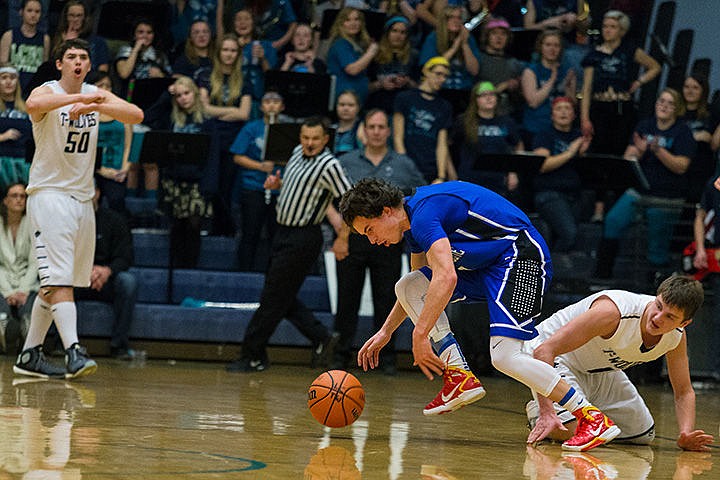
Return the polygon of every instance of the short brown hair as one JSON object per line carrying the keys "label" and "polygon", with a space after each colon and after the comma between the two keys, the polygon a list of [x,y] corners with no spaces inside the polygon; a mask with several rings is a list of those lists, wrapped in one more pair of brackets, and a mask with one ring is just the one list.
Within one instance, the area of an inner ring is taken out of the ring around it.
{"label": "short brown hair", "polygon": [[704,299],[704,292],[702,284],[698,281],[686,276],[678,275],[673,275],[663,281],[657,289],[657,295],[662,297],[663,301],[669,305],[682,309],[684,313],[685,320],[692,319],[702,304]]}

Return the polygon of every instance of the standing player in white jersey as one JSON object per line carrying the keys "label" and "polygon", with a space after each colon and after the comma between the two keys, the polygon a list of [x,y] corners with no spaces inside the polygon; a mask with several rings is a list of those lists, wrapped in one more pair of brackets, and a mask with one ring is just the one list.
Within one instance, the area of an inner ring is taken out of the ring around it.
{"label": "standing player in white jersey", "polygon": [[[537,326],[539,337],[525,343],[523,350],[554,366],[564,379],[615,422],[623,433],[614,441],[624,441],[638,444],[649,444],[655,436],[653,417],[636,388],[622,370],[629,367],[665,356],[669,378],[673,389],[679,433],[676,444],[684,450],[705,451],[713,441],[713,436],[695,428],[695,395],[690,379],[685,328],[703,302],[703,287],[699,282],[682,276],[674,276],[665,280],[658,288],[656,296],[637,294],[620,290],[607,290],[596,293],[555,313]],[[576,418],[548,399],[533,393],[535,399],[529,402],[527,408],[528,419],[534,427],[527,441],[533,443],[547,437],[559,440],[569,439]]]}
{"label": "standing player in white jersey", "polygon": [[[93,178],[100,113],[124,123],[135,124],[143,120],[143,111],[110,93],[83,82],[91,67],[89,44],[83,40],[73,39],[59,44],[54,53],[55,66],[61,73],[61,80],[48,82],[33,90],[25,104],[31,117],[36,148],[30,170],[27,209],[32,228],[38,261],[41,290],[33,305],[31,322],[24,346],[14,366],[15,373],[44,378],[74,378],[93,373],[98,367],[78,341],[76,308],[73,295],[73,286],[86,287],[90,285],[95,243],[95,220],[92,198],[94,194]],[[45,360],[42,350],[43,339],[54,320],[66,351],[65,368],[57,367]]]}

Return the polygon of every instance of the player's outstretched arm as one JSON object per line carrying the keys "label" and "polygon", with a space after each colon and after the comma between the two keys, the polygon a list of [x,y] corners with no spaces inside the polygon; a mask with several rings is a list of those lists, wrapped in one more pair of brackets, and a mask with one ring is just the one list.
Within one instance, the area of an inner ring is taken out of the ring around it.
{"label": "player's outstretched arm", "polygon": [[139,107],[126,101],[107,91],[99,91],[103,94],[104,98],[100,103],[95,103],[95,110],[102,114],[108,115],[124,124],[138,124],[142,122],[144,118],[144,113]]}
{"label": "player's outstretched arm", "polygon": [[407,316],[407,314],[399,302],[397,300],[390,313],[382,326],[375,335],[368,339],[358,353],[358,366],[363,368],[366,372],[368,368],[375,369],[379,364],[379,355],[380,351],[389,341],[393,333],[402,323]]}
{"label": "player's outstretched arm", "polygon": [[687,343],[685,332],[681,341],[677,347],[666,354],[666,359],[669,379],[673,389],[677,421],[680,432],[677,441],[678,446],[684,450],[699,451],[709,451],[708,445],[714,442],[713,436],[695,428],[696,404],[696,399],[689,372],[689,363],[687,353]]}

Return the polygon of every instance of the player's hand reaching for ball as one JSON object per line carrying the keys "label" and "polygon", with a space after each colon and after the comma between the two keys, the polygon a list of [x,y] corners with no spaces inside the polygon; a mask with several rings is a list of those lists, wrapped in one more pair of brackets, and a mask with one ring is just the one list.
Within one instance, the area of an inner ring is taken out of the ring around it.
{"label": "player's hand reaching for ball", "polygon": [[412,341],[412,349],[414,361],[414,365],[418,366],[422,372],[429,380],[433,380],[433,373],[439,376],[443,374],[445,366],[441,359],[433,352],[430,341],[426,335],[416,335],[414,331]]}
{"label": "player's hand reaching for ball", "polygon": [[381,329],[369,339],[365,343],[358,353],[358,366],[362,368],[365,371],[376,368],[379,364],[379,354],[381,349],[389,342],[391,335],[386,333]]}
{"label": "player's hand reaching for ball", "polygon": [[527,444],[534,444],[548,437],[553,431],[558,430],[567,431],[567,430],[553,410],[548,415],[541,412],[534,427],[530,433],[527,440]]}

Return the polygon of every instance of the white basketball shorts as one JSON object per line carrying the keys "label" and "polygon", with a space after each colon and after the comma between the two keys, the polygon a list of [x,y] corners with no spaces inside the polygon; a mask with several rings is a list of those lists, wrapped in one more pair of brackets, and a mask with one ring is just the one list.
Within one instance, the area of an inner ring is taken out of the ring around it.
{"label": "white basketball shorts", "polygon": [[89,287],[94,259],[95,241],[95,215],[92,200],[80,201],[68,194],[51,191],[39,191],[29,196],[27,204],[27,212],[33,232],[38,264],[40,282],[42,287],[62,286]]}

